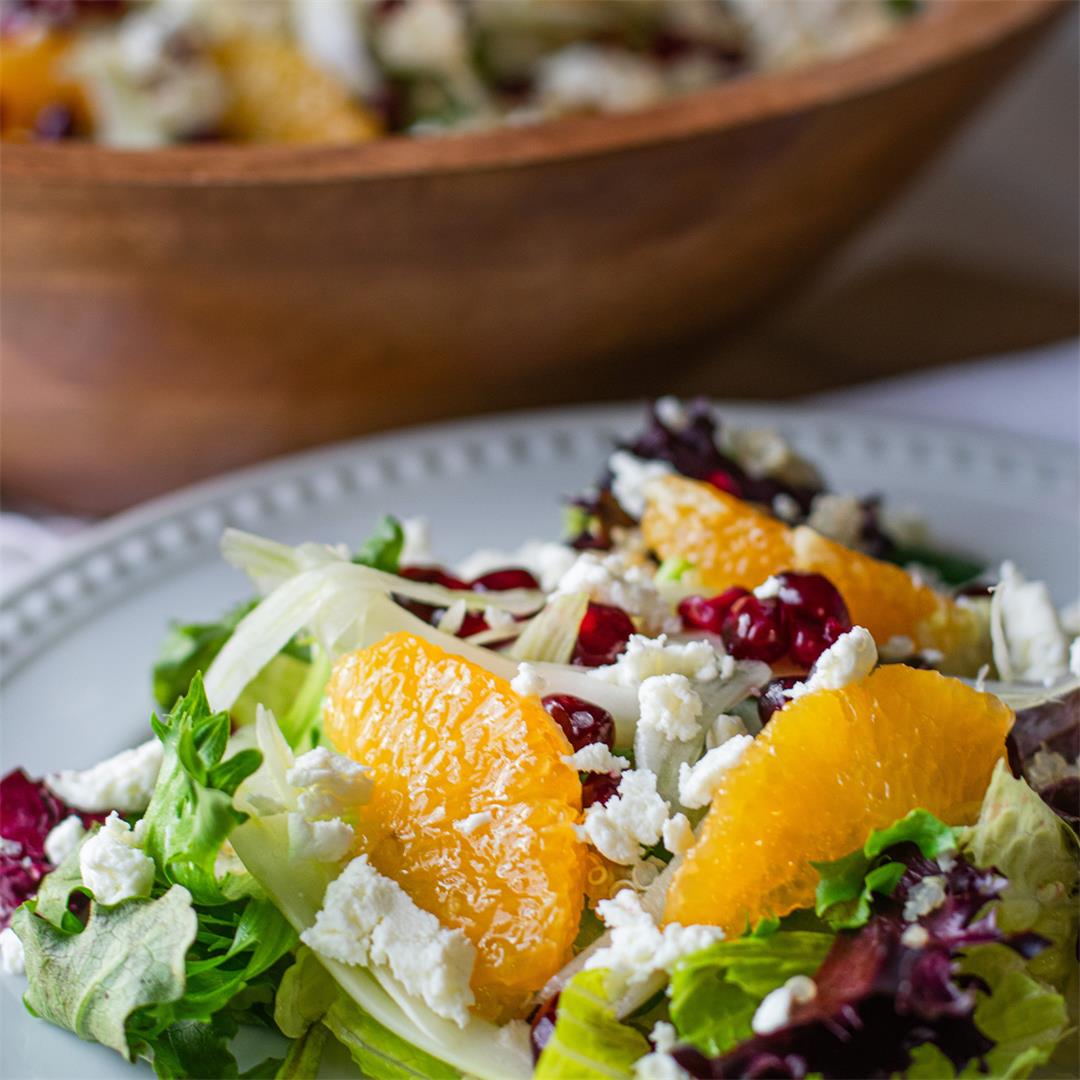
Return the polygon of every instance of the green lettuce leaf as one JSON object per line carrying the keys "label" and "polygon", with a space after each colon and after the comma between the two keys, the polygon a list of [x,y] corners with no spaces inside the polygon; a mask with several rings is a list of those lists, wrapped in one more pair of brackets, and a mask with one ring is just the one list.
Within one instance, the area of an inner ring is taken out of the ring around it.
{"label": "green lettuce leaf", "polygon": [[906,869],[903,863],[881,858],[888,849],[902,843],[914,843],[926,858],[935,858],[957,849],[959,830],[945,824],[924,809],[915,809],[886,829],[872,831],[863,848],[834,861],[813,863],[820,876],[815,899],[815,913],[834,929],[852,929],[864,926],[870,917],[873,896],[890,896]]}
{"label": "green lettuce leaf", "polygon": [[242,750],[228,759],[224,758],[230,731],[229,714],[210,712],[200,675],[195,675],[188,693],[163,720],[155,716],[150,723],[164,746],[164,757],[158,781],[145,817],[147,831],[144,847],[153,858],[166,881],[185,885],[197,903],[208,905],[223,904],[235,899],[241,886],[230,873],[219,883],[214,866],[225,840],[234,827],[244,821],[246,816],[233,808],[232,797],[238,784],[260,766],[261,754],[255,749]]}
{"label": "green lettuce leaf", "polygon": [[285,1059],[273,1073],[274,1080],[310,1080],[318,1075],[329,1031],[321,1024],[315,1024],[293,1042]]}
{"label": "green lettuce leaf", "polygon": [[230,1079],[239,1075],[236,1061],[228,1046],[229,1041],[236,1033],[238,1025],[231,1018],[221,1017],[209,1022],[187,1020],[171,1024],[149,1042],[155,1074],[163,1080],[186,1080],[193,1077]]}
{"label": "green lettuce leaf", "polygon": [[301,945],[296,954],[295,962],[285,971],[277,991],[274,1004],[274,1020],[281,1032],[291,1038],[299,1038],[313,1025],[320,1021],[332,1004],[337,1000],[341,993],[337,985],[309,948]]}
{"label": "green lettuce leaf", "polygon": [[762,936],[747,936],[736,940],[719,942],[682,960],[673,971],[669,989],[671,1019],[681,1037],[709,1056],[718,1056],[752,1035],[751,1020],[762,998],[795,975],[814,975],[833,942],[832,934],[803,931],[781,931]]}
{"label": "green lettuce leaf", "polygon": [[614,1007],[607,993],[608,972],[604,969],[583,971],[574,976],[563,989],[560,995],[555,1028],[537,1063],[535,1080],[619,1080],[633,1077],[633,1063],[652,1049],[645,1036],[634,1028],[616,1019]]}
{"label": "green lettuce leaf", "polygon": [[92,902],[88,921],[81,933],[67,934],[35,915],[33,900],[16,910],[12,924],[25,949],[28,988],[24,1001],[31,1012],[84,1038],[102,1043],[132,1060],[145,1048],[140,1038],[129,1039],[129,1021],[138,1011],[179,1001],[185,991],[185,956],[197,933],[197,921],[188,890],[177,884],[156,900],[133,900],[107,909]]}
{"label": "green lettuce leaf", "polygon": [[82,883],[79,859],[79,851],[87,838],[85,835],[62,862],[42,880],[35,898],[35,913],[58,929],[70,934],[82,931],[82,923],[69,909],[69,903],[73,894],[79,891],[88,897],[92,894]]}
{"label": "green lettuce leaf", "polygon": [[403,528],[394,517],[385,514],[377,523],[372,533],[354,555],[352,562],[389,573],[397,573],[405,540]]}
{"label": "green lettuce leaf", "polygon": [[463,1074],[398,1036],[372,1018],[344,994],[339,994],[338,998],[325,1014],[322,1023],[348,1051],[365,1076],[378,1080],[456,1080]]}
{"label": "green lettuce leaf", "polygon": [[1006,933],[1033,931],[1048,940],[1051,945],[1027,964],[1031,974],[1061,989],[1075,972],[1078,919],[1077,880],[1078,867],[1076,837],[1023,779],[1013,779],[1004,761],[998,763],[983,801],[978,821],[965,833],[965,847],[976,866],[997,867],[1009,880],[998,906],[998,924]]}

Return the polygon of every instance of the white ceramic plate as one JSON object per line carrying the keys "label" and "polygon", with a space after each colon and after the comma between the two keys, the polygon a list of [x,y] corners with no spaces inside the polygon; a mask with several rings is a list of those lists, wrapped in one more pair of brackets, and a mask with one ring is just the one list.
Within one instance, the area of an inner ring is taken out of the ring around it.
{"label": "white ceramic plate", "polygon": [[[580,491],[598,475],[613,438],[641,426],[640,407],[575,408],[472,421],[355,442],[256,467],[152,503],[90,530],[66,558],[13,592],[0,612],[0,657],[3,663],[1,773],[22,764],[33,776],[62,767],[83,767],[144,737],[151,706],[150,667],[169,619],[211,619],[248,594],[247,582],[216,557],[221,529],[231,524],[293,542],[312,539],[358,544],[382,512],[429,517],[436,551],[450,562],[481,546],[511,548],[530,536],[558,536],[561,497]],[[833,490],[884,494],[891,505],[924,513],[940,542],[995,560],[1011,556],[1031,574],[1046,578],[1062,604],[1077,597],[1080,487],[1074,451],[1054,444],[828,412],[731,405],[721,412],[734,423],[774,425],[822,469]],[[0,976],[0,1077],[112,1077],[132,1074],[113,1054],[28,1017],[21,1005],[22,980]]]}

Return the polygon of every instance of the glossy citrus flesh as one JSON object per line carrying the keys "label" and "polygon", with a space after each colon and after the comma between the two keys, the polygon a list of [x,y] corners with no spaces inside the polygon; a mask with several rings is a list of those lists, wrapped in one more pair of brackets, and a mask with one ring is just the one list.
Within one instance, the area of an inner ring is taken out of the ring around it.
{"label": "glossy citrus flesh", "polygon": [[698,840],[674,876],[664,917],[671,922],[716,924],[736,936],[761,919],[812,905],[819,874],[810,863],[837,859],[860,847],[873,829],[885,827],[915,808],[925,808],[952,825],[973,822],[995,764],[1002,757],[1013,714],[999,699],[935,672],[890,664],[845,689],[818,692],[793,701],[775,715],[715,792]]}
{"label": "glossy citrus flesh", "polygon": [[42,33],[5,37],[0,55],[0,120],[5,138],[20,139],[33,137],[34,127],[40,113],[48,107],[59,106],[70,112],[76,125],[84,131],[89,126],[89,113],[86,99],[79,85],[66,69],[72,47],[68,35]]}
{"label": "glossy citrus flesh", "polygon": [[291,42],[268,36],[242,36],[223,42],[214,52],[227,87],[230,103],[221,126],[227,136],[241,141],[291,143],[349,143],[370,141],[381,133],[377,119],[350,96],[346,88],[330,74],[313,65]]}
{"label": "glossy citrus flesh", "polygon": [[[379,871],[397,881],[420,907],[434,914],[447,926],[462,930],[478,949],[472,984],[480,1010],[491,1017],[513,1015],[569,959],[584,902],[585,852],[573,829],[582,809],[579,774],[562,759],[572,751],[566,738],[536,698],[521,698],[504,679],[407,633],[400,633],[337,661],[328,686],[324,714],[325,733],[334,747],[372,769],[373,798],[359,813],[361,846]],[[472,830],[457,825],[479,813]]]}
{"label": "glossy citrus flesh", "polygon": [[774,574],[789,570],[822,573],[839,589],[854,624],[868,628],[880,646],[895,636],[909,637],[920,648],[936,648],[948,656],[947,670],[978,668],[980,629],[972,613],[913,580],[903,569],[841,545],[804,526],[791,528],[748,503],[702,482],[669,476],[651,487],[641,529],[646,541],[662,558],[681,557],[693,563],[706,587],[717,592],[736,585],[752,589]]}

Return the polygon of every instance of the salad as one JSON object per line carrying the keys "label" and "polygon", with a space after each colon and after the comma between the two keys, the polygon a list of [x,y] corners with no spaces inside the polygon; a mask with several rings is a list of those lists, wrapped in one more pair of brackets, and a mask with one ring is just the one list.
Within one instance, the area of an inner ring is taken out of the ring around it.
{"label": "salad", "polygon": [[[169,1077],[315,1077],[333,1045],[369,1077],[675,1080],[722,1077],[1072,1076],[1076,1073],[1080,673],[1076,612],[1056,610],[1046,587],[1009,563],[994,571],[935,547],[919,524],[870,499],[829,492],[817,470],[775,432],[722,427],[707,402],[656,401],[639,436],[614,448],[602,477],[568,507],[564,541],[530,540],[514,553],[481,550],[453,569],[433,557],[424,523],[384,518],[359,546],[283,543],[231,529],[222,537],[222,555],[251,579],[252,600],[207,622],[173,624],[151,676],[158,707],[146,742],[89,768],[33,778],[16,768],[0,781],[0,959],[31,1013]],[[241,1074],[233,1043],[242,1026],[262,1029],[268,1057]]]}
{"label": "salad", "polygon": [[415,135],[531,123],[571,113],[631,110],[754,71],[791,67],[866,47],[883,39],[917,7],[916,0],[85,0],[0,0],[5,73],[0,124],[4,138],[22,140],[88,139],[114,146],[149,147],[196,141],[357,143],[400,131]]}

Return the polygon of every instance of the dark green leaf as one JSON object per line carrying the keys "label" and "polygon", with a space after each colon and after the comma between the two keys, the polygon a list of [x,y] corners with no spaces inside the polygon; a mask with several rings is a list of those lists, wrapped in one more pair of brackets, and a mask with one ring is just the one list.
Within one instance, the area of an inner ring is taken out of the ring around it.
{"label": "dark green leaf", "polygon": [[210,1080],[234,1078],[238,1076],[237,1063],[227,1044],[235,1033],[236,1025],[227,1021],[204,1022],[187,1020],[171,1024],[150,1042],[152,1062],[156,1075],[164,1080]]}
{"label": "dark green leaf", "polygon": [[404,532],[399,522],[391,516],[385,514],[377,523],[372,533],[353,557],[353,562],[389,573],[397,573],[401,554],[404,544]]}
{"label": "dark green leaf", "polygon": [[935,572],[945,584],[955,586],[963,585],[978,576],[985,568],[985,564],[970,559],[964,556],[943,552],[921,546],[907,545],[895,547],[887,556],[888,560],[900,566],[915,564],[928,568]]}

